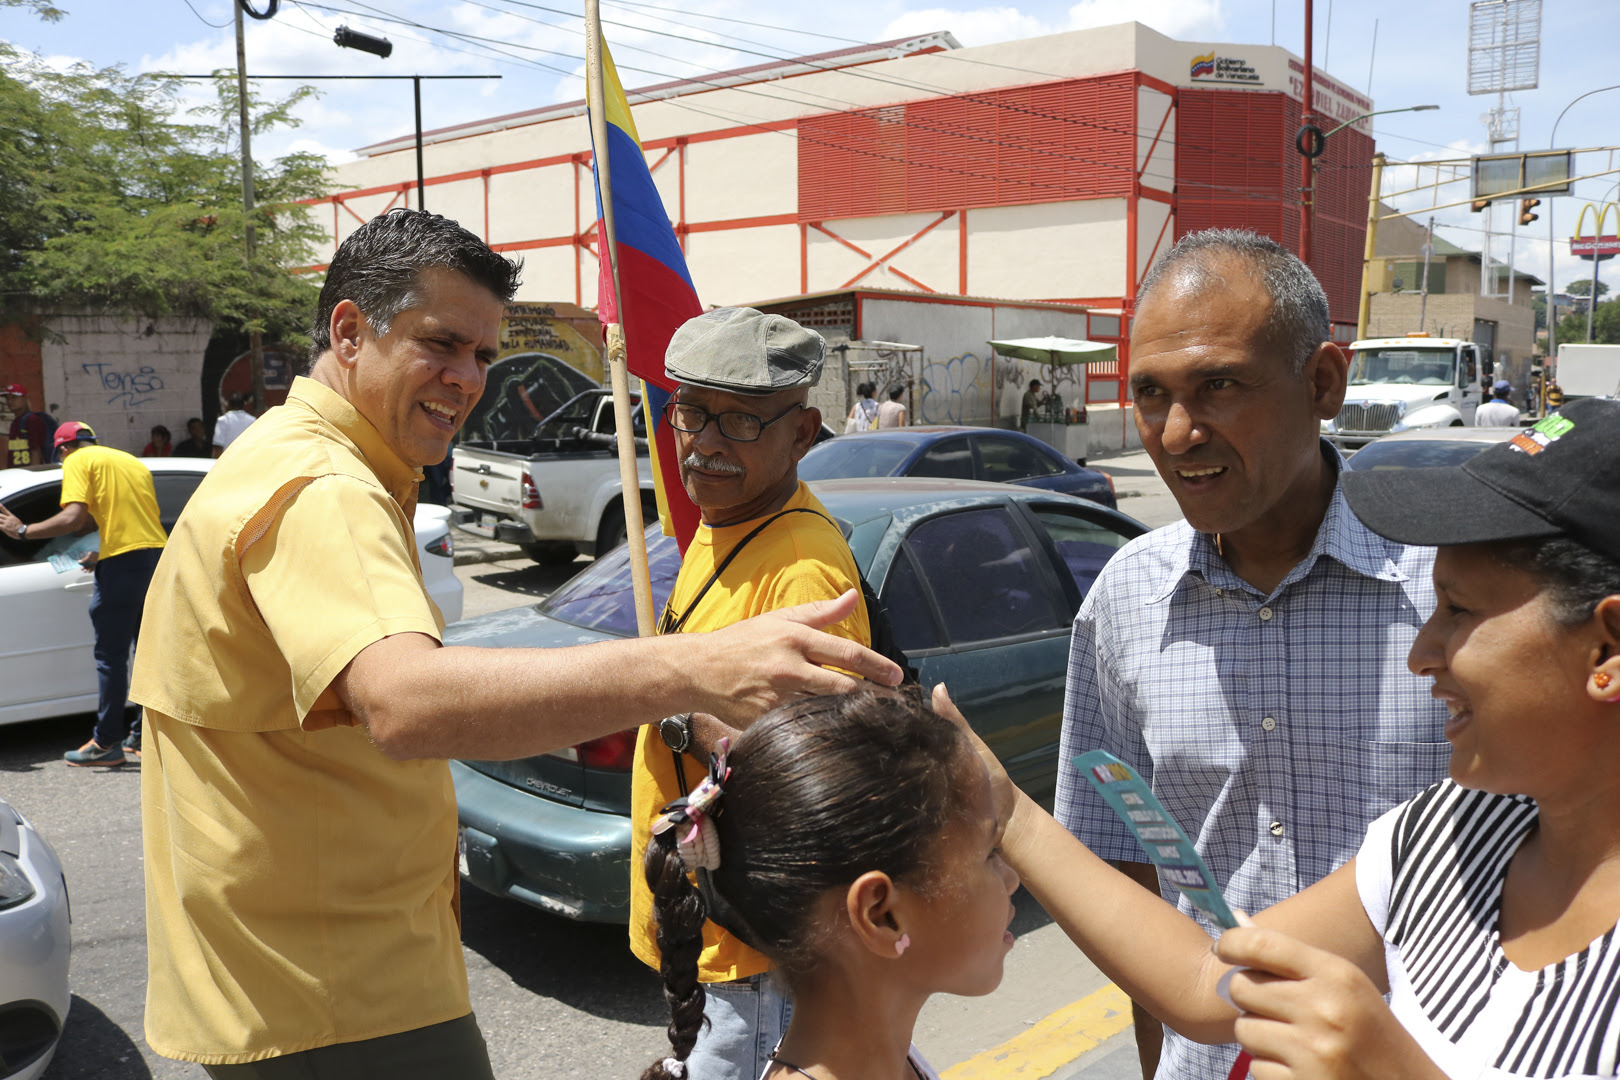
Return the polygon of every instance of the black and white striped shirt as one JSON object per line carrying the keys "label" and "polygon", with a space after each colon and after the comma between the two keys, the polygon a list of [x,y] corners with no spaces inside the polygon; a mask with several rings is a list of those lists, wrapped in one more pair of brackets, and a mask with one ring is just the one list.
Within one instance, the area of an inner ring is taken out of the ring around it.
{"label": "black and white striped shirt", "polygon": [[1504,956],[1499,933],[1501,894],[1510,859],[1537,819],[1537,808],[1530,798],[1472,791],[1445,780],[1373,822],[1356,860],[1357,885],[1365,910],[1384,938],[1393,1012],[1433,1060],[1452,1078],[1508,1078],[1616,1077],[1620,1049],[1620,1023],[1615,1022],[1620,999],[1620,942],[1613,927],[1578,953],[1537,971],[1522,971]]}

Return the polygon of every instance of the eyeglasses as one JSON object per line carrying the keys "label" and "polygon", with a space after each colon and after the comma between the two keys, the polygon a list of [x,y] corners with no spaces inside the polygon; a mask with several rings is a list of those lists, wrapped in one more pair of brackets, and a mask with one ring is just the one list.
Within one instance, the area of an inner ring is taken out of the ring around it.
{"label": "eyeglasses", "polygon": [[703,431],[711,420],[716,422],[720,433],[728,439],[739,442],[758,441],[765,428],[781,420],[794,410],[807,407],[803,402],[797,402],[768,420],[747,412],[735,411],[711,413],[695,405],[671,399],[664,407],[663,414],[666,421],[676,430],[694,434]]}

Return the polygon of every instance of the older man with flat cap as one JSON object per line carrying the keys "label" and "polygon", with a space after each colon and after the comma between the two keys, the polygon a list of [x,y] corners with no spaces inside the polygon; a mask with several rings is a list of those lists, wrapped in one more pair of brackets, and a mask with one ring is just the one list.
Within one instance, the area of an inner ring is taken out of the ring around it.
{"label": "older man with flat cap", "polygon": [[[826,346],[821,336],[784,317],[746,308],[718,308],[688,321],[673,335],[666,354],[666,372],[681,383],[664,416],[674,429],[683,485],[701,512],[701,524],[687,551],[660,625],[660,634],[711,631],[768,611],[837,596],[860,585],[857,566],[841,531],[797,474],[796,465],[817,439],[822,413],[808,404],[808,391],[820,378]],[[766,977],[770,964],[764,956],[712,922],[705,925],[698,975],[706,990],[705,1025],[686,1064],[693,1080],[756,1080],[785,1028],[792,1005]],[[656,969],[660,965],[651,897],[640,868],[653,822],[661,809],[704,779],[709,748],[723,731],[710,717],[685,713],[641,729],[632,779],[631,947],[638,957]],[[870,646],[869,620],[863,607],[826,631]]]}

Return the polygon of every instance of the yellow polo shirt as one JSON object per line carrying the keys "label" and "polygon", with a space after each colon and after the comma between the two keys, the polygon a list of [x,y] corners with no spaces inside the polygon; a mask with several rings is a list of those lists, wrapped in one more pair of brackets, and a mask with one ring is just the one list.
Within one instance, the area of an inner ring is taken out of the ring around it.
{"label": "yellow polo shirt", "polygon": [[315,381],[297,379],[284,406],[271,409],[235,443],[199,486],[176,525],[148,592],[131,696],[145,707],[142,790],[149,967],[145,1037],[162,1055],[210,1064],[238,1063],[410,1030],[463,1016],[471,1009],[457,923],[456,804],[446,761],[394,761],[377,750],[329,685],[364,647],[393,633],[416,632],[439,638],[444,623],[421,582],[412,523],[418,474],[389,449],[375,429],[342,397]]}
{"label": "yellow polo shirt", "polygon": [[[681,632],[710,632],[763,613],[814,601],[834,599],[859,585],[859,574],[850,547],[821,504],[802,481],[783,509],[808,508],[823,516],[794,512],[770,524],[745,546],[688,616]],[[673,756],[654,725],[640,728],[632,774],[631,951],[655,970],[660,962],[652,897],[641,868],[653,822],[664,806],[680,797]],[[678,616],[687,611],[718,565],[764,518],[718,528],[700,526],[685,555],[667,607]],[[699,960],[699,980],[706,983],[741,979],[770,970],[770,960],[711,922],[704,925],[704,947]],[[830,634],[871,646],[871,630],[863,603],[851,617],[826,629]],[[690,790],[706,775],[706,765],[689,754],[680,758]]]}
{"label": "yellow polo shirt", "polygon": [[60,502],[63,507],[75,502],[84,504],[99,529],[99,558],[108,559],[134,550],[164,547],[167,538],[161,524],[152,473],[140,460],[124,451],[98,445],[86,445],[72,452],[63,462],[63,476]]}

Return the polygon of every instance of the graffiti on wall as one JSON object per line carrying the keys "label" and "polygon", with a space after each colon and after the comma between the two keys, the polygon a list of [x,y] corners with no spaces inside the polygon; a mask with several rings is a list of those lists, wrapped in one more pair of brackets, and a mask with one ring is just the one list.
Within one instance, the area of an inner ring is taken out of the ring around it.
{"label": "graffiti on wall", "polygon": [[164,380],[158,375],[153,367],[142,365],[133,371],[119,370],[116,365],[103,362],[81,363],[81,370],[99,381],[101,388],[109,393],[105,403],[110,406],[116,405],[126,408],[134,408],[156,400],[157,394],[165,388]]}
{"label": "graffiti on wall", "polygon": [[921,423],[936,424],[987,423],[990,419],[991,363],[972,352],[966,352],[944,361],[925,359],[922,366],[917,397],[917,418]]}
{"label": "graffiti on wall", "polygon": [[530,439],[538,424],[577,394],[601,385],[604,378],[600,324],[594,314],[569,304],[509,304],[500,331],[499,358],[487,368],[485,393],[470,414],[460,438],[495,442]]}

